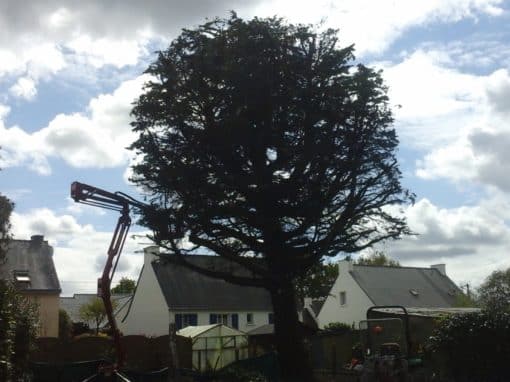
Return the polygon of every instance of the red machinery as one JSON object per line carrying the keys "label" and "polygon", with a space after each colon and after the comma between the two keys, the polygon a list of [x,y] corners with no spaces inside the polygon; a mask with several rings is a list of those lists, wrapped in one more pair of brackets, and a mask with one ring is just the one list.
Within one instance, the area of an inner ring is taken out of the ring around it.
{"label": "red machinery", "polygon": [[109,209],[121,212],[108,250],[106,263],[101,278],[98,279],[98,296],[102,298],[110,327],[112,331],[116,353],[116,364],[113,368],[119,368],[123,365],[124,359],[124,353],[120,341],[120,333],[113,312],[110,289],[111,289],[111,282],[117,266],[131,223],[131,219],[129,215],[130,207],[141,208],[147,205],[137,201],[129,196],[120,192],[113,193],[85,184],[77,182],[73,182],[71,186],[71,197],[76,202]]}

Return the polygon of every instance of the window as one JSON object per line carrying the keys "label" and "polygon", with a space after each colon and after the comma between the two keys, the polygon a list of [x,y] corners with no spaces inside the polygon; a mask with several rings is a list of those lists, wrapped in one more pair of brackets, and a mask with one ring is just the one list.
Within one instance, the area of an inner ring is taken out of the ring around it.
{"label": "window", "polygon": [[179,330],[188,326],[197,326],[198,318],[196,313],[189,313],[187,314],[175,314],[175,322],[176,330]]}
{"label": "window", "polygon": [[272,313],[268,313],[268,323],[270,324],[274,324],[274,314]]}
{"label": "window", "polygon": [[251,313],[247,313],[246,316],[247,325],[253,325],[254,323],[253,314]]}
{"label": "window", "polygon": [[30,284],[31,281],[28,270],[15,270],[14,273],[14,279],[16,282],[19,288],[28,288]]}
{"label": "window", "polygon": [[212,313],[210,314],[209,323],[211,324],[215,324],[220,323],[224,325],[232,327],[236,329],[238,329],[239,325],[238,315],[237,313],[223,314],[216,313]]}
{"label": "window", "polygon": [[339,298],[340,304],[341,306],[346,305],[346,293],[347,292],[343,291],[339,293]]}

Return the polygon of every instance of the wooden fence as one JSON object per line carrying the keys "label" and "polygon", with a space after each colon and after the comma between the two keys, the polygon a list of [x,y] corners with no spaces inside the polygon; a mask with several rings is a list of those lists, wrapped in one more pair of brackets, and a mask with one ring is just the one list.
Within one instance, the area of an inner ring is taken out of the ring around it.
{"label": "wooden fence", "polygon": [[[41,362],[53,364],[58,364],[87,361],[101,359],[113,359],[114,353],[113,341],[109,338],[103,337],[89,336],[67,341],[62,341],[56,338],[37,338],[36,346],[31,355],[31,362]],[[169,335],[152,338],[136,335],[129,335],[121,338],[121,342],[126,356],[125,368],[131,370],[144,371],[162,369],[170,364]],[[177,336],[177,351],[179,359],[180,368],[192,368],[192,346],[190,338]]]}

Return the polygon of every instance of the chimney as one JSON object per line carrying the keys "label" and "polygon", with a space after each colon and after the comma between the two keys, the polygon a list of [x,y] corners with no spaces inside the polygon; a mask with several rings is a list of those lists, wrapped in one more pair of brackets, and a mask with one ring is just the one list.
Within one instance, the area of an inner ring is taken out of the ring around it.
{"label": "chimney", "polygon": [[157,254],[159,254],[159,247],[157,246],[150,246],[145,248],[144,249],[144,264],[147,265],[151,264],[152,262],[158,258]]}
{"label": "chimney", "polygon": [[352,260],[348,260],[344,259],[345,260],[340,260],[338,263],[339,274],[346,273],[353,271],[353,264]]}
{"label": "chimney", "polygon": [[442,275],[446,276],[446,268],[445,264],[433,264],[435,265],[431,265],[430,268],[437,269]]}
{"label": "chimney", "polygon": [[44,235],[32,235],[31,238],[30,246],[35,248],[39,248],[41,247],[44,240]]}

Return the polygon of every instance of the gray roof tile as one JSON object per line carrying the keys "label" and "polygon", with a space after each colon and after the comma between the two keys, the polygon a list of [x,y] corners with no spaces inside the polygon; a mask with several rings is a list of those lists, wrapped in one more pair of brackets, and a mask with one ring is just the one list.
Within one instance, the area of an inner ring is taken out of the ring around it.
{"label": "gray roof tile", "polygon": [[[255,287],[235,285],[220,279],[212,278],[193,271],[181,265],[174,264],[161,259],[153,262],[152,265],[158,281],[169,308],[173,309],[188,310],[231,311],[272,311],[271,297],[265,289]],[[210,269],[228,270],[237,275],[244,273],[239,266],[217,256],[191,255],[186,257],[186,260],[198,266]]]}
{"label": "gray roof tile", "polygon": [[[451,307],[455,305],[456,295],[462,291],[446,276],[440,273],[437,269],[431,268],[396,267],[354,265],[351,274],[375,305],[401,305],[407,307],[421,307],[428,308]],[[414,295],[411,291],[415,291]]]}
{"label": "gray roof tile", "polygon": [[34,235],[32,240],[11,240],[8,246],[5,260],[0,263],[0,278],[6,280],[15,280],[15,271],[28,271],[28,275],[30,281],[23,290],[34,292],[53,292],[60,293],[61,289],[53,261],[53,248],[44,240],[42,236]]}

